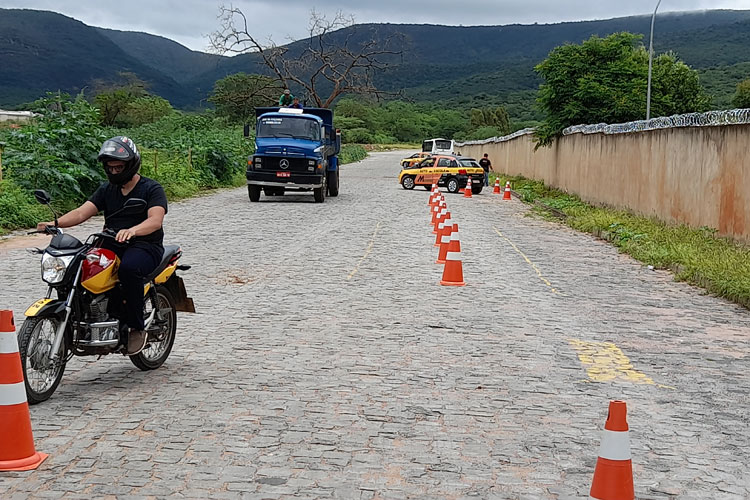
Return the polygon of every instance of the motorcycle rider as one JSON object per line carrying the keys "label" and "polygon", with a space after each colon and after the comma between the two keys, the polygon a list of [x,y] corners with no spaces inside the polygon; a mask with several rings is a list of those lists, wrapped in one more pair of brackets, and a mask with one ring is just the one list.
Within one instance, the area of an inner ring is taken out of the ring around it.
{"label": "motorcycle rider", "polygon": [[[58,227],[64,228],[79,225],[100,212],[104,211],[105,229],[116,230],[116,244],[105,241],[104,247],[116,253],[121,260],[118,272],[125,303],[123,321],[129,329],[125,354],[130,355],[138,354],[146,345],[148,336],[144,329],[144,294],[143,290],[145,278],[157,267],[163,257],[163,219],[167,211],[167,199],[163,188],[158,182],[139,174],[141,158],[136,146],[131,139],[119,135],[104,142],[97,158],[102,164],[109,181],[99,187],[90,198],[79,207],[58,218]],[[137,215],[121,213],[111,218],[110,215],[120,209],[129,198],[140,198],[147,202],[147,210]],[[53,226],[55,222],[42,222],[36,227],[41,231],[47,226]]]}

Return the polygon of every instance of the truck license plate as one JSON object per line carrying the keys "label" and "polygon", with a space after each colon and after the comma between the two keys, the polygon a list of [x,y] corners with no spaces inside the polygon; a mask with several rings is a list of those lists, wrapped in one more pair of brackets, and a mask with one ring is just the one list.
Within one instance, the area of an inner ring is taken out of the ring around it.
{"label": "truck license plate", "polygon": [[278,177],[290,177],[290,172],[280,172],[282,171],[276,173],[277,178]]}

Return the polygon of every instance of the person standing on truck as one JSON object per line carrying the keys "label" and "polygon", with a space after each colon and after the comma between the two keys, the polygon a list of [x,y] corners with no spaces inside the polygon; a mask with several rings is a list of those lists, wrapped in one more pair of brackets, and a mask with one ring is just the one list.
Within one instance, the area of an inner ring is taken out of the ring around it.
{"label": "person standing on truck", "polygon": [[280,96],[279,101],[279,107],[289,107],[293,102],[294,98],[291,94],[289,89],[285,89],[282,95]]}
{"label": "person standing on truck", "polygon": [[489,186],[489,173],[492,166],[491,162],[488,157],[488,153],[484,153],[483,158],[479,162],[480,166],[484,169],[484,186]]}
{"label": "person standing on truck", "polygon": [[300,102],[298,97],[294,97],[293,99],[293,103],[288,107],[298,109],[303,109],[303,107],[301,103]]}

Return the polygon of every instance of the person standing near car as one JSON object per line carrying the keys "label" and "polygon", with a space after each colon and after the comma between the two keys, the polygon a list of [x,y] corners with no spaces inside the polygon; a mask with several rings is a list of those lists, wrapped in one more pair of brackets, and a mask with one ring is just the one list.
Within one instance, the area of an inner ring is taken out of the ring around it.
{"label": "person standing near car", "polygon": [[488,157],[488,153],[484,153],[483,158],[479,162],[480,166],[484,169],[484,186],[489,186],[489,173],[491,169],[492,164]]}
{"label": "person standing near car", "polygon": [[[125,303],[123,321],[129,329],[125,354],[130,355],[138,354],[147,344],[147,333],[144,329],[144,280],[159,264],[163,256],[163,220],[167,210],[167,199],[163,187],[156,181],[140,175],[141,157],[133,141],[125,136],[117,136],[104,142],[97,158],[102,164],[108,180],[99,187],[90,198],[79,207],[58,218],[58,227],[63,228],[77,226],[103,210],[105,219],[105,228],[116,232],[115,243],[106,242],[101,246],[112,250],[121,259],[118,274],[122,287]],[[133,215],[124,213],[116,214],[130,197],[146,200],[146,207],[142,213]],[[40,231],[49,226],[54,226],[54,222],[42,222],[37,227]]]}

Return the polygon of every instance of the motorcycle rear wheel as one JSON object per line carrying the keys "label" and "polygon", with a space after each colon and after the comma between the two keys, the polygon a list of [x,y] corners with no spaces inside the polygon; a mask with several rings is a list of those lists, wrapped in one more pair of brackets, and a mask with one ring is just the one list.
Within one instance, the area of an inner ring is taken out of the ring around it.
{"label": "motorcycle rear wheel", "polygon": [[[161,285],[157,285],[156,290],[158,307],[161,309],[171,309],[167,315],[167,323],[161,327],[160,333],[164,334],[163,340],[159,341],[149,340],[146,347],[139,353],[130,357],[131,362],[141,370],[145,371],[157,369],[166,361],[172,349],[175,339],[177,321],[175,301],[167,288]],[[150,299],[146,299],[146,307],[150,306]],[[151,311],[144,311],[146,317]]]}
{"label": "motorcycle rear wheel", "polygon": [[65,351],[64,341],[61,343],[59,357],[53,364],[49,357],[57,329],[60,323],[58,319],[50,317],[30,317],[25,320],[17,336],[27,399],[30,405],[38,404],[50,398],[60,383],[64,374],[67,357]]}

